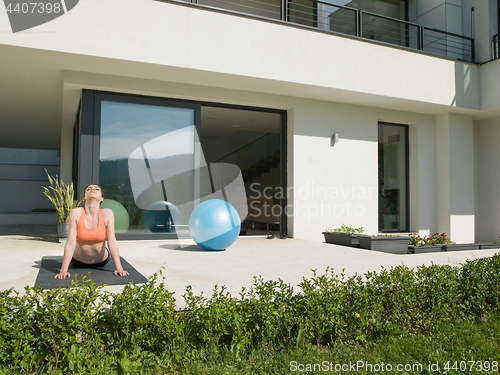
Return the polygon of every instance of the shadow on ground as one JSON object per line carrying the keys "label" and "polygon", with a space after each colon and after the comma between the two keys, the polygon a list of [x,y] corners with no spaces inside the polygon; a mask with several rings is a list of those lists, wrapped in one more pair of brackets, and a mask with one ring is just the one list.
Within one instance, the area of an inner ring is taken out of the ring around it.
{"label": "shadow on ground", "polygon": [[188,252],[206,252],[209,251],[202,248],[197,245],[191,245],[183,247],[182,247],[177,244],[167,244],[165,245],[160,245],[160,248],[171,250],[185,251]]}
{"label": "shadow on ground", "polygon": [[22,236],[19,240],[41,241],[59,243],[59,238],[57,232],[57,225],[43,225],[21,224],[4,224],[0,226],[0,236]]}

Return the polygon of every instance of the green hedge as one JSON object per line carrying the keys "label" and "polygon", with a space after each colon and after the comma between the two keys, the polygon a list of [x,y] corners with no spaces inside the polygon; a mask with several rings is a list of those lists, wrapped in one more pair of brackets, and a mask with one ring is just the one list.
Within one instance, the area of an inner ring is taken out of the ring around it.
{"label": "green hedge", "polygon": [[215,347],[223,347],[237,359],[243,351],[260,346],[287,347],[292,348],[313,345],[324,346],[335,342],[352,343],[366,343],[385,337],[404,333],[429,334],[437,325],[461,319],[474,319],[499,310],[500,304],[500,255],[468,261],[458,267],[430,265],[412,269],[401,266],[347,278],[328,269],[323,276],[313,271],[313,277],[300,282],[301,293],[297,294],[291,286],[282,281],[265,281],[260,277],[255,277],[253,286],[247,290],[243,288],[239,296],[231,296],[224,287],[216,286],[210,299],[193,293],[189,286],[183,296],[185,309],[177,309],[175,299],[155,274],[143,286],[127,285],[121,293],[109,293],[85,279],[74,281],[72,287],[50,290],[26,287],[24,296],[10,290],[0,292],[0,368],[23,372],[33,371],[60,373],[103,373],[110,370],[126,373],[151,369],[168,371],[168,361]]}

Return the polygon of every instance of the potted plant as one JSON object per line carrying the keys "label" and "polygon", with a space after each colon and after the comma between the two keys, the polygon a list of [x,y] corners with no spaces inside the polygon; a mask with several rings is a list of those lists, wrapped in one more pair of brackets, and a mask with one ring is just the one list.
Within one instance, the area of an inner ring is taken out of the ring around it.
{"label": "potted plant", "polygon": [[340,228],[332,229],[326,229],[323,233],[326,243],[355,247],[359,247],[359,243],[357,238],[359,234],[363,233],[363,227],[357,228],[349,227],[344,224],[342,224]]}
{"label": "potted plant", "polygon": [[437,233],[427,236],[421,237],[417,234],[410,234],[410,238],[408,250],[408,253],[415,253],[436,252],[443,251],[443,245],[451,242],[445,233]]}
{"label": "potted plant", "polygon": [[385,234],[379,234],[370,236],[366,235],[358,236],[359,244],[361,248],[398,254],[408,254],[408,246],[410,238],[409,236],[404,236]]}
{"label": "potted plant", "polygon": [[422,248],[439,247],[441,251],[468,250],[475,250],[479,249],[480,244],[458,244],[453,242],[447,237],[445,233],[434,233],[433,235],[427,236],[422,238]]}
{"label": "potted plant", "polygon": [[66,185],[56,174],[55,177],[51,177],[45,168],[50,185],[49,187],[42,186],[43,192],[54,206],[58,215],[58,234],[60,238],[67,238],[68,230],[68,220],[70,211],[80,205],[81,201],[76,201],[74,198],[74,190],[73,183]]}

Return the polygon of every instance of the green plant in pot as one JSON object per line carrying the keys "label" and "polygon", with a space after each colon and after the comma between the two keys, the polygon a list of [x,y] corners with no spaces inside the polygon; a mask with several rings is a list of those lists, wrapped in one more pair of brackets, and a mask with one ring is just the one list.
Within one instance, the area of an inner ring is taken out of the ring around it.
{"label": "green plant in pot", "polygon": [[347,226],[348,225],[342,224],[341,227],[333,229],[326,229],[325,232],[328,233],[340,233],[352,235],[357,234],[362,234],[364,231],[363,227],[356,228]]}
{"label": "green plant in pot", "polygon": [[76,201],[74,198],[74,190],[73,183],[67,184],[62,181],[58,176],[51,177],[45,168],[50,186],[48,187],[42,186],[43,192],[54,206],[58,215],[58,233],[60,238],[66,238],[68,231],[68,220],[70,211],[80,205],[81,201]]}
{"label": "green plant in pot", "polygon": [[342,224],[340,228],[332,229],[326,229],[323,233],[326,243],[355,247],[359,247],[359,243],[357,237],[361,233],[363,233],[363,227],[358,228],[350,227],[344,224]]}

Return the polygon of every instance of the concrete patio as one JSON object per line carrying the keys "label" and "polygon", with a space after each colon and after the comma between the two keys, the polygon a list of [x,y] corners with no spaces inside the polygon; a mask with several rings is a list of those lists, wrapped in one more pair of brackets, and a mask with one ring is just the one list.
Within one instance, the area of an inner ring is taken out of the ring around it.
{"label": "concrete patio", "polygon": [[[194,292],[210,295],[215,285],[225,285],[229,291],[236,296],[241,290],[242,286],[248,287],[253,285],[253,275],[260,275],[266,280],[279,278],[295,287],[296,292],[300,291],[298,285],[303,277],[310,278],[314,268],[322,275],[328,266],[333,267],[336,273],[340,273],[344,269],[347,276],[388,268],[403,264],[410,268],[422,265],[439,264],[457,265],[466,260],[491,256],[500,251],[499,249],[399,255],[294,239],[267,239],[263,237],[240,237],[228,250],[216,252],[203,250],[192,242],[180,245],[178,241],[119,241],[120,254],[141,273],[147,277],[163,269],[166,288],[175,293],[178,303],[182,305],[182,296],[187,285],[192,285]],[[56,235],[48,234],[27,233],[20,230],[19,234],[0,235],[0,290],[13,289],[23,294],[25,286],[33,286],[40,267],[40,260],[44,256],[63,254],[64,243],[59,241]],[[105,290],[119,292],[124,286],[106,286]]]}

